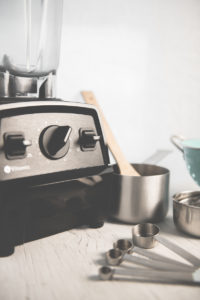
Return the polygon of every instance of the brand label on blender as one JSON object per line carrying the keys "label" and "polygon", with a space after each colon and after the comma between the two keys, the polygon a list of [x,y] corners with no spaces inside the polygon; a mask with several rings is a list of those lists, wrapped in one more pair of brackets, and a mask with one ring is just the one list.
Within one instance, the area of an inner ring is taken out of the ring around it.
{"label": "brand label on blender", "polygon": [[30,166],[29,165],[21,166],[10,166],[6,165],[4,168],[4,173],[9,174],[12,172],[24,171],[25,170],[30,170]]}

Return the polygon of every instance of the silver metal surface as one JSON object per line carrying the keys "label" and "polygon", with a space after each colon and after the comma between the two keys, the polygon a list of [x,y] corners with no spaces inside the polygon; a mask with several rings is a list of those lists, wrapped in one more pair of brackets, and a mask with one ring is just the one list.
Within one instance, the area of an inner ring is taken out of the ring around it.
{"label": "silver metal surface", "polygon": [[102,280],[108,280],[112,279],[114,271],[113,269],[107,266],[102,266],[99,270],[99,275]]}
{"label": "silver metal surface", "polygon": [[173,195],[173,216],[174,222],[178,229],[179,229],[185,233],[192,235],[196,237],[200,237],[200,191],[197,191],[191,192],[186,191],[184,192]]}
{"label": "silver metal surface", "polygon": [[6,98],[9,97],[20,97],[18,96],[28,97],[32,96],[37,97],[44,98],[42,99],[53,98],[55,95],[55,74],[51,73],[45,76],[39,77],[22,77],[24,76],[10,74],[9,71],[0,71],[0,97]]}
{"label": "silver metal surface", "polygon": [[0,97],[8,97],[10,96],[9,91],[9,87],[10,83],[9,78],[9,72],[0,72]]}
{"label": "silver metal surface", "polygon": [[138,224],[132,227],[132,234],[133,244],[139,247],[147,249],[153,248],[158,242],[160,243],[168,249],[172,251],[190,263],[196,269],[200,267],[200,260],[196,257],[181,247],[166,239],[158,235],[159,231],[159,227],[157,225],[149,223],[146,223],[142,224]]}
{"label": "silver metal surface", "polygon": [[[198,267],[199,265],[197,261],[195,260],[194,262],[194,257],[188,259],[188,254],[184,255],[185,249],[184,251],[181,247],[181,254],[180,251],[177,251],[177,247],[171,245],[169,242],[163,241],[163,238],[160,238],[161,243],[168,247],[169,248],[177,254],[188,261],[189,259],[189,261],[191,265],[186,264],[167,257],[138,247],[133,246],[133,244],[130,240],[126,239],[120,239],[116,241],[113,245],[113,247],[118,249],[122,251],[125,256],[126,253],[131,254],[139,254],[140,256],[144,256],[144,257],[157,262],[158,261],[163,263],[167,263],[169,265],[177,266],[180,270],[180,268],[185,269],[190,268],[194,268],[194,265]],[[158,241],[159,237],[157,237]]]}
{"label": "silver metal surface", "polygon": [[130,240],[126,239],[120,239],[116,241],[113,245],[113,246],[115,249],[119,249],[121,251],[125,254],[125,253],[129,253],[129,254],[133,252],[133,244]]}
{"label": "silver metal surface", "polygon": [[[154,260],[149,259],[142,257],[137,256],[126,253],[122,253],[124,252],[119,250],[120,249],[115,248],[108,251],[106,254],[107,261],[109,265],[115,266],[119,265],[123,262],[136,264],[141,266],[150,268],[158,270],[170,270],[170,271],[174,270],[175,271],[179,270],[186,271],[192,270],[195,268],[191,266],[173,264],[174,263],[165,262]],[[126,264],[125,266],[127,268],[128,268]]]}
{"label": "silver metal surface", "polygon": [[158,235],[160,230],[158,226],[154,224],[148,223],[141,223],[143,224],[138,224],[132,227],[132,236],[133,244],[139,247],[143,248],[148,249],[152,248],[156,246],[157,241],[155,237]]}
{"label": "silver metal surface", "polygon": [[187,264],[188,263],[183,263],[178,261],[156,253],[149,251],[148,250],[136,247],[134,247],[134,251],[133,254],[136,253],[140,255],[148,258],[152,260],[159,261],[171,264],[176,265],[180,268],[189,268],[193,267],[193,263],[192,266]]}
{"label": "silver metal surface", "polygon": [[[138,171],[141,176],[123,176],[114,172],[113,176],[111,212],[111,217],[114,219],[122,222],[134,224],[148,222],[158,222],[162,220],[165,216],[167,212],[168,208],[169,186],[169,170],[165,168],[154,165],[142,164],[133,164],[134,168]],[[116,166],[113,168],[117,168]]]}
{"label": "silver metal surface", "polygon": [[55,95],[54,96],[55,92],[55,77],[51,72],[46,78],[40,87],[39,92],[39,98],[46,98],[44,99],[53,98]]}
{"label": "silver metal surface", "polygon": [[12,76],[13,78],[13,84],[14,82],[12,89],[12,94],[16,95],[14,96],[21,95],[25,95],[25,96],[30,93],[33,94],[33,93],[37,93],[37,80],[36,78],[26,77]]}
{"label": "silver metal surface", "polygon": [[134,268],[131,270],[115,269],[105,266],[107,267],[101,267],[99,270],[99,275],[102,280],[106,280],[115,279],[119,281],[136,281],[160,283],[179,284],[200,284],[200,270],[184,272],[164,271],[160,271],[143,269],[139,268]]}
{"label": "silver metal surface", "polygon": [[106,258],[109,265],[115,265],[115,266],[120,264],[122,262],[123,258],[123,252],[121,250],[117,249],[110,249],[110,250],[106,252]]}
{"label": "silver metal surface", "polygon": [[196,269],[200,268],[200,259],[186,250],[169,240],[160,236],[157,236],[156,238],[159,243],[160,243],[168,249],[170,250],[188,262]]}
{"label": "silver metal surface", "polygon": [[[172,263],[156,260],[149,259],[142,257],[132,255],[128,254],[125,254],[122,261],[127,263],[131,263],[141,266],[149,268],[156,270],[169,271],[188,271],[195,270],[195,268],[193,266],[179,265]],[[128,268],[126,263],[126,265],[121,265],[124,267]],[[129,266],[130,269],[133,269],[131,268],[133,267]]]}
{"label": "silver metal surface", "polygon": [[7,71],[5,72],[0,72],[0,96],[3,97],[8,97],[27,96],[30,92],[30,94],[37,93],[37,78],[14,76]]}

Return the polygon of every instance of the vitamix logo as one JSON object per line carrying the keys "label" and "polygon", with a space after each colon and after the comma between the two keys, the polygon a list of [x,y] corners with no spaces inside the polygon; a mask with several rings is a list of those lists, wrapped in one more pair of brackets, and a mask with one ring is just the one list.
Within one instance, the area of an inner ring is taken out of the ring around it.
{"label": "vitamix logo", "polygon": [[9,174],[12,172],[16,172],[20,171],[29,170],[30,168],[30,166],[29,165],[21,166],[10,166],[6,165],[4,168],[4,173]]}

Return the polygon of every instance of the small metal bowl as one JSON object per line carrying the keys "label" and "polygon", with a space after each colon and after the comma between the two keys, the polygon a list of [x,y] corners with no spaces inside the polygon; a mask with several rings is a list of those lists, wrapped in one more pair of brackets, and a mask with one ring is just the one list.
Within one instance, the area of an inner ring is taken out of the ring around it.
{"label": "small metal bowl", "polygon": [[186,191],[184,192],[175,194],[173,197],[173,215],[174,223],[177,227],[177,228],[183,232],[199,238],[200,238],[200,191],[196,191],[190,192],[191,191]]}
{"label": "small metal bowl", "polygon": [[159,227],[154,224],[150,223],[141,223],[143,224],[138,224],[132,227],[132,235],[133,245],[137,246],[141,248],[150,249],[156,246],[157,242],[156,237],[159,233],[160,230]]}

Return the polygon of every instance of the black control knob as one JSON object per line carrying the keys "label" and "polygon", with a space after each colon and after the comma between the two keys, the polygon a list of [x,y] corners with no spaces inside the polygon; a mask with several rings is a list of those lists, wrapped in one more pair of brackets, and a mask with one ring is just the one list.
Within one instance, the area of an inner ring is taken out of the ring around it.
{"label": "black control knob", "polygon": [[91,129],[81,129],[80,132],[80,137],[81,149],[84,151],[90,150],[94,150],[96,146],[97,141],[101,140],[99,135],[96,135],[95,131]]}
{"label": "black control knob", "polygon": [[5,146],[4,146],[6,157],[9,159],[15,159],[24,158],[26,155],[26,148],[32,144],[30,140],[25,139],[24,135],[23,133],[15,132],[5,133],[4,138]]}
{"label": "black control knob", "polygon": [[72,128],[68,126],[63,126],[53,125],[48,127],[43,130],[40,136],[40,147],[43,154],[47,157],[51,159],[59,159],[65,156],[67,153],[69,149],[70,143],[69,139],[72,129]]}

